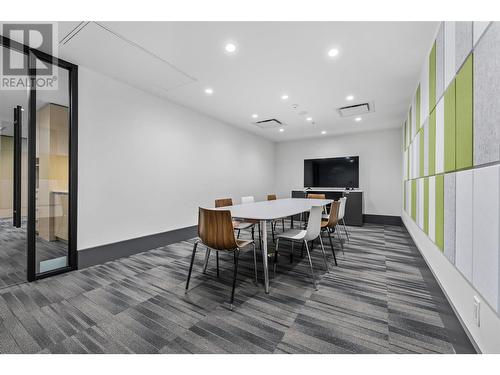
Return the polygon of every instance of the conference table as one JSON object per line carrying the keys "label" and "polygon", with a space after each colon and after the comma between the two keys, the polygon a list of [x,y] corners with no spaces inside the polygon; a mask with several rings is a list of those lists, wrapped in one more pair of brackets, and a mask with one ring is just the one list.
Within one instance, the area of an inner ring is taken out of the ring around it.
{"label": "conference table", "polygon": [[334,200],[323,199],[287,198],[281,199],[241,204],[216,208],[218,210],[230,210],[231,216],[235,219],[260,221],[262,240],[262,252],[264,276],[265,288],[265,292],[269,294],[268,254],[267,231],[267,222],[271,222],[274,220],[288,217],[310,211],[311,207],[316,206],[325,206],[331,204]]}

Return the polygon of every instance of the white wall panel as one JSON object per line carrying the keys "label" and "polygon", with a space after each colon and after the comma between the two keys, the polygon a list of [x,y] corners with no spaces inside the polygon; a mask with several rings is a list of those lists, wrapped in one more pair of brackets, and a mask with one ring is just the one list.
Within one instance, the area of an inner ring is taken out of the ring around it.
{"label": "white wall panel", "polygon": [[424,61],[423,69],[421,73],[420,80],[420,94],[421,98],[420,103],[420,125],[422,126],[424,122],[429,116],[429,60],[428,55]]}
{"label": "white wall panel", "polygon": [[417,211],[417,215],[416,215],[418,227],[419,226],[423,231],[424,227],[424,179],[422,178],[418,179],[416,184],[417,186],[417,205],[416,203]]}
{"label": "white wall panel", "polygon": [[498,311],[500,311],[499,300],[499,271],[500,254],[499,231],[500,222],[499,218],[500,206],[499,202],[500,196],[500,165],[495,165],[488,167],[480,168],[474,170],[473,210],[473,284],[481,293],[486,300]]}
{"label": "white wall panel", "polygon": [[436,174],[443,173],[444,171],[444,98],[437,103],[436,109],[436,135],[435,139],[436,141],[435,164],[435,170]]}
{"label": "white wall panel", "polygon": [[473,45],[475,46],[477,42],[480,38],[490,23],[489,21],[474,21],[473,24]]}
{"label": "white wall panel", "polygon": [[456,238],[455,242],[456,250],[455,264],[464,276],[472,283],[473,242],[472,238],[473,196],[473,170],[467,170],[456,173]]}
{"label": "white wall panel", "polygon": [[429,216],[428,220],[429,226],[429,236],[433,243],[434,241],[435,243],[435,229],[436,225],[435,214],[436,192],[435,187],[435,178],[436,177],[433,176],[429,177],[429,207],[428,212]]}
{"label": "white wall panel", "polygon": [[446,21],[444,27],[444,37],[445,41],[444,46],[444,84],[445,90],[453,79],[455,75],[456,71],[455,66],[455,21]]}
{"label": "white wall panel", "polygon": [[424,176],[428,176],[429,172],[429,127],[428,122],[427,120],[424,124],[424,129],[423,127],[424,135]]}

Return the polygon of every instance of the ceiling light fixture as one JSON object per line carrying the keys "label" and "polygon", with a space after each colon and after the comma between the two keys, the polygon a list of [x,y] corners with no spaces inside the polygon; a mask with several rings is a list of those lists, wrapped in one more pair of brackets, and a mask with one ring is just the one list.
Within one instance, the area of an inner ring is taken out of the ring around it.
{"label": "ceiling light fixture", "polygon": [[354,98],[354,96],[352,95],[348,95],[346,98],[347,101],[352,101]]}
{"label": "ceiling light fixture", "polygon": [[356,117],[355,120],[357,122],[359,122],[363,119],[360,117]]}
{"label": "ceiling light fixture", "polygon": [[281,96],[282,101],[283,100],[286,100],[290,97],[286,94],[285,94]]}
{"label": "ceiling light fixture", "polygon": [[258,114],[252,114],[252,118],[256,119],[257,117],[258,119]]}
{"label": "ceiling light fixture", "polygon": [[280,132],[284,132],[284,128],[280,128],[279,131]]}
{"label": "ceiling light fixture", "polygon": [[326,134],[326,131],[321,131],[321,134],[324,135]]}
{"label": "ceiling light fixture", "polygon": [[214,92],[212,88],[207,88],[206,87],[205,92],[207,95],[212,95],[213,93]]}
{"label": "ceiling light fixture", "polygon": [[306,121],[311,122],[313,120],[312,117],[308,117],[307,116]]}
{"label": "ceiling light fixture", "polygon": [[236,45],[232,43],[227,43],[225,46],[225,48],[226,52],[230,53],[234,53],[236,50]]}
{"label": "ceiling light fixture", "polygon": [[332,58],[338,55],[339,54],[339,50],[335,48],[328,50],[328,56]]}

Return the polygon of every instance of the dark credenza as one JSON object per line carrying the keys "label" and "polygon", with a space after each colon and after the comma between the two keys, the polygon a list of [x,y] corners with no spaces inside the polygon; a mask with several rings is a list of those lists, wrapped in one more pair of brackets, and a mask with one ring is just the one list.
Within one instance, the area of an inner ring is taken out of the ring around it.
{"label": "dark credenza", "polygon": [[[302,190],[292,190],[292,198],[305,198],[308,193],[325,194],[327,200],[328,199],[337,200],[343,196],[347,197],[345,214],[344,219],[347,225],[358,226],[363,226],[362,202],[363,192],[361,191],[333,190],[310,190],[306,191]],[[293,220],[299,220],[299,216],[295,216]]]}

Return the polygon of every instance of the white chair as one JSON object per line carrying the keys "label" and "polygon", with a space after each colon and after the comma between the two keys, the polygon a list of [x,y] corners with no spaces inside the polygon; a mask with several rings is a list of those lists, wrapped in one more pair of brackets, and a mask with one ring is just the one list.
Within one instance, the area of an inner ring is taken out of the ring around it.
{"label": "white chair", "polygon": [[347,197],[343,196],[345,197],[343,197],[339,199],[340,203],[338,219],[339,223],[341,221],[343,226],[347,241],[349,241],[349,236],[346,225],[345,224],[344,218],[345,210],[346,205]]}
{"label": "white chair", "polygon": [[311,258],[309,250],[308,241],[312,241],[319,238],[323,254],[326,272],[329,272],[327,260],[323,245],[322,239],[320,235],[321,228],[322,212],[323,208],[320,206],[313,206],[310,211],[307,228],[306,230],[296,229],[291,229],[277,236],[275,252],[274,267],[274,272],[275,274],[277,264],[280,239],[292,241],[292,254],[293,252],[293,246],[294,242],[304,243],[307,252],[313,283],[315,290],[318,290],[316,282]]}

